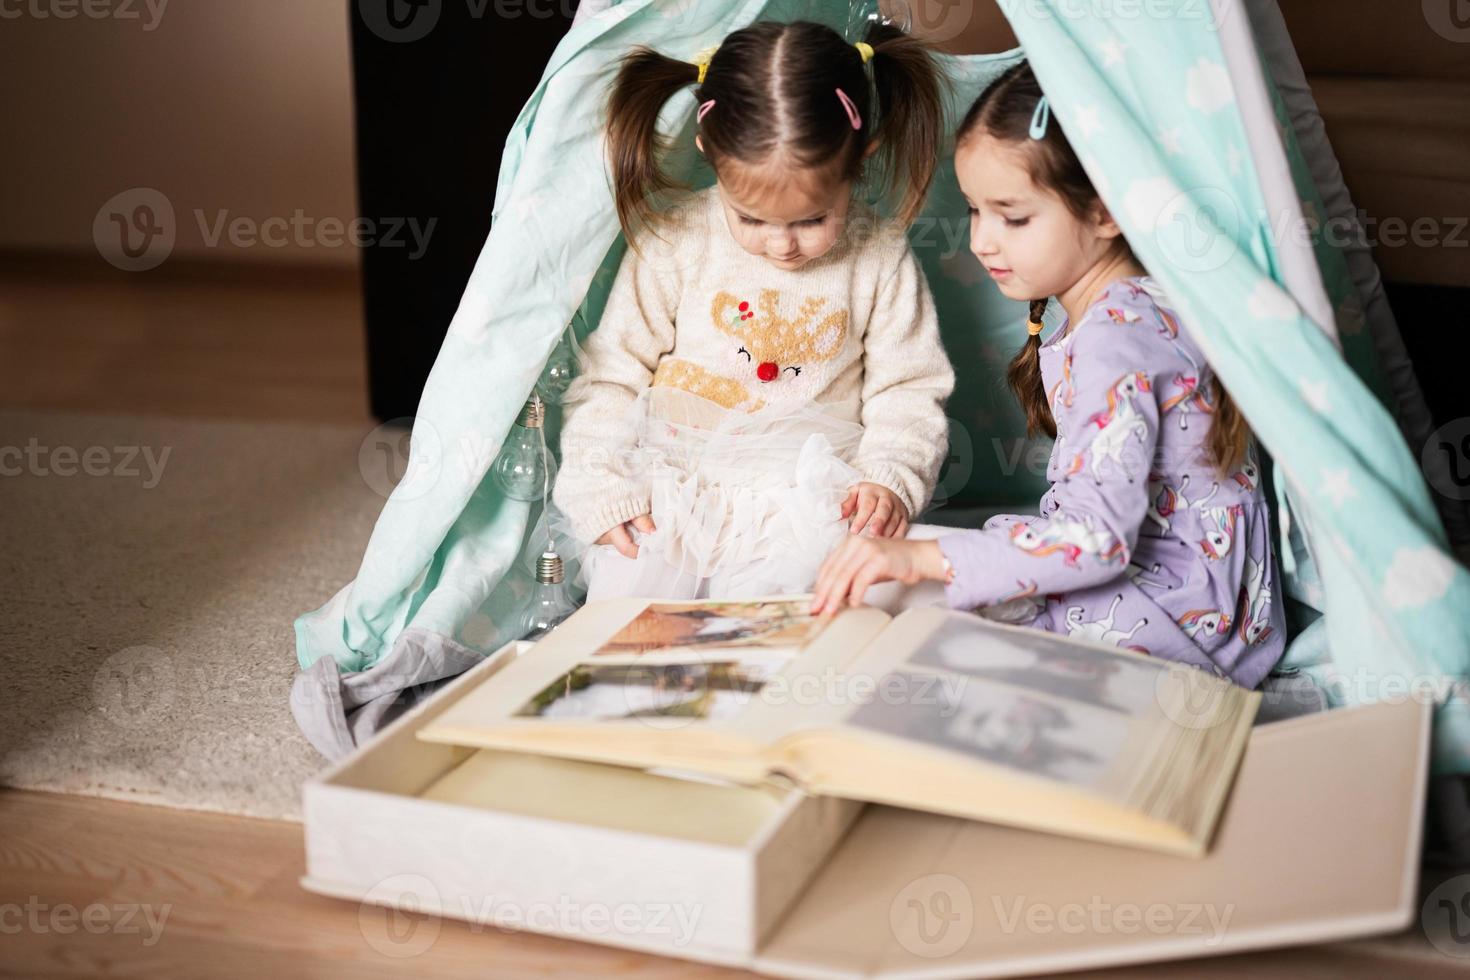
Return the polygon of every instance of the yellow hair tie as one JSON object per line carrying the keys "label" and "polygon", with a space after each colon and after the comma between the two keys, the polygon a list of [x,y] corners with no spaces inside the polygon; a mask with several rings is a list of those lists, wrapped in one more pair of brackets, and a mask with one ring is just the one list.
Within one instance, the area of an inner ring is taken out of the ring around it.
{"label": "yellow hair tie", "polygon": [[1044,327],[1043,323],[1033,320],[1028,320],[1027,327],[1028,336],[1037,336],[1042,331]]}
{"label": "yellow hair tie", "polygon": [[694,63],[698,69],[698,75],[697,84],[702,85],[705,80],[709,66],[715,53],[717,52],[719,45],[713,45],[702,50],[696,54]]}
{"label": "yellow hair tie", "polygon": [[874,51],[871,45],[865,42],[855,42],[855,46],[859,52],[863,63],[866,64],[874,55]]}

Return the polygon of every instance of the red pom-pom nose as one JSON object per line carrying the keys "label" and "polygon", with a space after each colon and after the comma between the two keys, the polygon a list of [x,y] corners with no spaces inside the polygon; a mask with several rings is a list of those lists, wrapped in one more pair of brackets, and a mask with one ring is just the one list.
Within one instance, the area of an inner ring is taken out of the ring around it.
{"label": "red pom-pom nose", "polygon": [[778,366],[773,362],[763,362],[758,366],[757,373],[759,379],[764,382],[770,382],[776,379],[779,373]]}

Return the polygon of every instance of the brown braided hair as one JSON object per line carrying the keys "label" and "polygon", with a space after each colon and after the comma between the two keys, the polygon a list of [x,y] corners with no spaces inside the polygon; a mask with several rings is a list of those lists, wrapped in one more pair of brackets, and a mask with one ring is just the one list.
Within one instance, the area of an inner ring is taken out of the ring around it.
{"label": "brown braided hair", "polygon": [[[1035,185],[1055,193],[1075,216],[1087,221],[1103,203],[1057,124],[1048,126],[1042,139],[1030,136],[1032,117],[1043,92],[1028,64],[1024,61],[1003,73],[984,90],[963,118],[956,136],[956,148],[980,131],[995,139],[1023,146]],[[1041,431],[1055,438],[1056,426],[1041,375],[1039,333],[1031,333],[1008,367],[1007,380],[1025,412],[1028,436]],[[1208,445],[1212,462],[1223,475],[1236,470],[1245,457],[1250,436],[1248,424],[1217,376],[1212,375],[1211,396],[1213,415]],[[1040,323],[1048,302],[1046,297],[1030,301],[1030,322]],[[1114,246],[1128,251],[1127,242],[1119,235]]]}

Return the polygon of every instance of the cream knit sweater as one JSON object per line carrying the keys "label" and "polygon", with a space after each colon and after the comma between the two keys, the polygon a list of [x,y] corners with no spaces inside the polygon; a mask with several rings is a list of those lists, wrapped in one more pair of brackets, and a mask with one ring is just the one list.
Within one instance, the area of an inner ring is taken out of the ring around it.
{"label": "cream knit sweater", "polygon": [[940,340],[932,297],[922,271],[900,228],[877,220],[872,211],[854,200],[841,235],[827,253],[789,272],[743,250],[729,233],[717,188],[710,187],[670,210],[654,234],[642,234],[621,264],[600,323],[585,345],[581,372],[568,393],[561,441],[562,464],[554,489],[554,501],[584,541],[593,541],[611,528],[649,511],[651,492],[646,479],[620,460],[618,450],[637,438],[624,423],[624,415],[643,389],[666,384],[695,393],[734,411],[751,411],[768,405],[813,402],[864,427],[853,463],[864,480],[892,489],[913,517],[929,502],[948,444],[944,404],[954,387],[954,374]]}

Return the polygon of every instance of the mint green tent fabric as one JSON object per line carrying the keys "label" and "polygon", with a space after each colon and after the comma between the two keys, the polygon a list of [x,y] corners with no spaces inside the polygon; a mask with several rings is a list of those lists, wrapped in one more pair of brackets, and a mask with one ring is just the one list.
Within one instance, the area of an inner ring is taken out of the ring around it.
{"label": "mint green tent fabric", "polygon": [[[1281,552],[1288,590],[1324,614],[1293,644],[1290,662],[1312,674],[1336,704],[1436,693],[1435,771],[1470,773],[1470,716],[1464,696],[1470,669],[1470,574],[1451,559],[1424,483],[1384,404],[1371,350],[1340,324],[1351,319],[1351,283],[1331,245],[1294,249],[1273,237],[1273,224],[1314,199],[1289,129],[1246,119],[1274,118],[1271,93],[1247,37],[1195,1],[1155,0],[1136,17],[1081,16],[1067,0],[1002,5],[1053,104],[1053,111],[1144,264],[1164,284],[1275,462],[1283,531],[1296,545]],[[507,141],[489,236],[426,386],[413,429],[410,465],[373,531],[356,579],[295,624],[300,665],[331,655],[344,670],[366,669],[387,653],[408,625],[487,653],[512,637],[514,611],[529,589],[529,560],[539,548],[539,506],[504,499],[485,473],[568,323],[581,335],[594,328],[622,251],[601,155],[601,98],[623,52],[638,42],[687,58],[755,18],[824,20],[856,40],[864,11],[845,4],[756,0],[724,4],[627,0],[577,23],[557,49]],[[1000,381],[1024,312],[995,291],[968,253],[965,212],[947,155],[930,203],[910,234],[936,296],[944,337],[962,382],[950,411],[952,455],[939,488],[940,501],[1033,505],[1042,488],[1045,447],[1028,455],[1018,412]],[[947,57],[957,111],[1021,55]],[[711,179],[692,150],[693,90],[671,99],[663,123],[683,155],[673,164],[699,185]]]}

